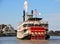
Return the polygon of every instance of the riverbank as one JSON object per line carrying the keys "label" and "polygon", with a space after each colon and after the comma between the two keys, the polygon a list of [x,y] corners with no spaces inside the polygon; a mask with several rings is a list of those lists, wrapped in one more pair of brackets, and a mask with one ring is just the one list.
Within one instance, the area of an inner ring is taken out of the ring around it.
{"label": "riverbank", "polygon": [[0,37],[7,37],[12,36],[16,36],[16,33],[9,33],[7,34],[0,34]]}

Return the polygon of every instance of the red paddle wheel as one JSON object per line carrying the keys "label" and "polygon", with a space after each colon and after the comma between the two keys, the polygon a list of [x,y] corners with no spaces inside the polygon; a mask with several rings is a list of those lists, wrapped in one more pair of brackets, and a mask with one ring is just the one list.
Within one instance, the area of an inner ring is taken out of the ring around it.
{"label": "red paddle wheel", "polygon": [[30,28],[31,34],[30,40],[31,39],[45,39],[46,37],[46,29],[43,27],[35,26]]}

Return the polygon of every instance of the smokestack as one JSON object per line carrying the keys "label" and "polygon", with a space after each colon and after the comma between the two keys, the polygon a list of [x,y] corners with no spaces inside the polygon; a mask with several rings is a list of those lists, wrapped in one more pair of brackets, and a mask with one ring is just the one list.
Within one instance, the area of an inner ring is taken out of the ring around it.
{"label": "smokestack", "polygon": [[33,14],[33,9],[31,12],[32,16]]}
{"label": "smokestack", "polygon": [[28,2],[29,1],[25,0],[24,5],[24,9],[27,14],[28,11]]}
{"label": "smokestack", "polygon": [[23,10],[23,23],[25,20],[25,10]]}

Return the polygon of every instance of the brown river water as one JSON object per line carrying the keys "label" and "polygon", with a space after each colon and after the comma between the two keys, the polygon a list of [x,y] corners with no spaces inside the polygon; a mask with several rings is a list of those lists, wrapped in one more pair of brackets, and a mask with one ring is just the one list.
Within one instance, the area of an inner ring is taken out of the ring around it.
{"label": "brown river water", "polygon": [[60,44],[60,36],[51,36],[49,40],[19,40],[15,37],[0,37],[0,44]]}

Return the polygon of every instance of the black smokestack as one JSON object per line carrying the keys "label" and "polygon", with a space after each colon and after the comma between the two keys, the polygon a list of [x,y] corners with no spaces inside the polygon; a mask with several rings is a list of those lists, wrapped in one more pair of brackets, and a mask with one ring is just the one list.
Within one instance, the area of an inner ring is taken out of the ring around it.
{"label": "black smokestack", "polygon": [[23,21],[25,21],[25,10],[23,10]]}
{"label": "black smokestack", "polygon": [[32,16],[33,14],[33,9],[31,12]]}

